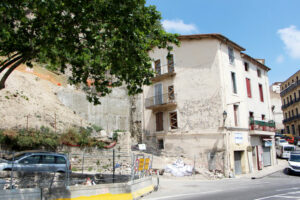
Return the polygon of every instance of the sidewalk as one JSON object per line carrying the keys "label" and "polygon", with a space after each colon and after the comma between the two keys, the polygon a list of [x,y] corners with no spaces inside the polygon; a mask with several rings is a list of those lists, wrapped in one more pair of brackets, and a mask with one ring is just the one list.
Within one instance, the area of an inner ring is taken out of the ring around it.
{"label": "sidewalk", "polygon": [[273,166],[265,167],[261,170],[252,172],[252,173],[236,176],[236,178],[253,178],[257,179],[262,178],[269,175],[284,169],[289,166],[287,160],[281,159],[277,159],[277,164],[276,164]]}

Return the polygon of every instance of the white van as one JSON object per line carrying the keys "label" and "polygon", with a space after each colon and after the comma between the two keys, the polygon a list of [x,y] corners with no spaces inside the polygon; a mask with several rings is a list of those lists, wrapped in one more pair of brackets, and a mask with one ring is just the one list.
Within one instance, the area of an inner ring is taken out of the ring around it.
{"label": "white van", "polygon": [[276,147],[276,153],[277,157],[289,159],[290,157],[290,153],[295,150],[295,146],[294,145],[286,144],[281,144],[281,145]]}

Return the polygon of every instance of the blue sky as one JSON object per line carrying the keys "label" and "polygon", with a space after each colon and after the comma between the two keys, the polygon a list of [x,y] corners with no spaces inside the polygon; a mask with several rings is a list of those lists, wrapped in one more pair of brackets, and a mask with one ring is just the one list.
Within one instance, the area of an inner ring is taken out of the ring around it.
{"label": "blue sky", "polygon": [[184,34],[191,34],[220,33],[237,43],[246,49],[246,53],[255,58],[262,58],[266,59],[266,65],[271,68],[269,75],[270,84],[277,81],[283,81],[300,69],[300,0],[147,0],[147,4],[155,5],[162,15],[162,23],[165,29],[169,32]]}

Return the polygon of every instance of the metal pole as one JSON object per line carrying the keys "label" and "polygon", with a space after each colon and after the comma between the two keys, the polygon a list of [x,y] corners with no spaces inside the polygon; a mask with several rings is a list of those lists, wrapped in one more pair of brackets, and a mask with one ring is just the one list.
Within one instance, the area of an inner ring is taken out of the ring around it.
{"label": "metal pole", "polygon": [[195,175],[195,171],[196,159],[196,155],[194,155],[194,159],[193,172],[194,177]]}
{"label": "metal pole", "polygon": [[13,188],[12,184],[13,180],[13,174],[14,162],[15,158],[15,154],[13,151],[13,158],[12,165],[11,174],[10,187],[11,191]]}
{"label": "metal pole", "polygon": [[133,153],[132,152],[131,159],[132,159],[131,166],[131,180],[132,182],[134,178],[134,174],[135,170],[134,172],[135,168],[134,170],[135,162],[135,157]]}
{"label": "metal pole", "polygon": [[84,152],[83,150],[82,157],[82,173],[83,175],[84,165]]}
{"label": "metal pole", "polygon": [[115,149],[113,149],[113,183],[115,183]]}

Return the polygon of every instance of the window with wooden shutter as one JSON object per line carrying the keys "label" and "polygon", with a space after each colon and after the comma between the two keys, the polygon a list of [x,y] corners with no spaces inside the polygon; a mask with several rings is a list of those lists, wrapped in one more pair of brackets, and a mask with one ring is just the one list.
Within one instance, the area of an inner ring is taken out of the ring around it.
{"label": "window with wooden shutter", "polygon": [[174,87],[173,85],[169,86],[168,87],[168,96],[169,102],[173,102],[175,100]]}
{"label": "window with wooden shutter", "polygon": [[156,131],[163,131],[163,112],[159,112],[157,113],[156,114]]}
{"label": "window with wooden shutter", "polygon": [[178,128],[177,117],[177,112],[176,111],[174,112],[169,113],[170,117],[170,128],[173,129],[177,129]]}
{"label": "window with wooden shutter", "polygon": [[155,70],[156,74],[161,75],[161,64],[160,59],[159,59],[155,61]]}
{"label": "window with wooden shutter", "polygon": [[174,58],[173,54],[171,54],[167,57],[168,65],[168,73],[174,72]]}
{"label": "window with wooden shutter", "polygon": [[259,88],[260,100],[262,102],[264,102],[263,89],[261,84],[259,84]]}
{"label": "window with wooden shutter", "polygon": [[246,78],[246,82],[247,92],[248,97],[251,98],[252,97],[251,90],[251,86],[250,79],[248,78]]}

